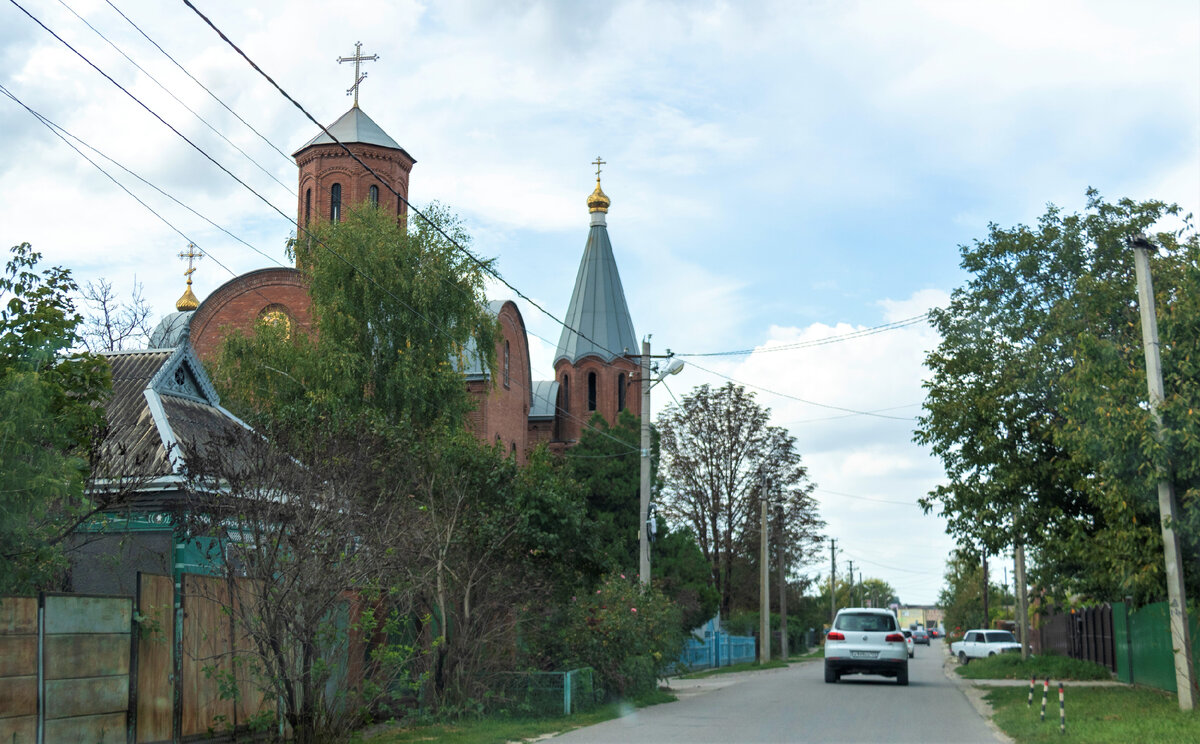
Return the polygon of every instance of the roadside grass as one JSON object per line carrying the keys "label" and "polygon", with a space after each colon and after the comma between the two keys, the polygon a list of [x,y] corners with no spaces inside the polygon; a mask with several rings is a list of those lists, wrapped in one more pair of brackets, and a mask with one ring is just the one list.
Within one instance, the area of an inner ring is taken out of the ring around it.
{"label": "roadside grass", "polygon": [[790,662],[805,661],[815,659],[823,658],[824,652],[823,647],[818,645],[801,654],[793,654],[789,655],[788,660]]}
{"label": "roadside grass", "polygon": [[993,706],[993,722],[1019,744],[1073,741],[1103,744],[1107,743],[1150,742],[1167,744],[1200,742],[1200,716],[1180,711],[1174,694],[1143,687],[1068,687],[1065,691],[1066,733],[1060,734],[1057,688],[1052,686],[1047,702],[1046,721],[1041,722],[1041,690],[1036,690],[1032,707],[1027,706],[1027,688],[990,688],[985,700]]}
{"label": "roadside grass", "polygon": [[1113,676],[1106,667],[1095,663],[1052,654],[1046,655],[1030,656],[1028,660],[1022,660],[1019,653],[1005,653],[982,659],[972,659],[969,664],[956,666],[956,670],[959,675],[968,679],[1029,679],[1032,675],[1041,680],[1048,678],[1053,682],[1059,680],[1110,680]]}
{"label": "roadside grass", "polygon": [[620,701],[607,704],[585,712],[549,718],[518,718],[499,715],[448,722],[409,726],[398,725],[375,733],[367,738],[355,738],[365,744],[405,744],[436,741],[440,744],[501,744],[565,732],[620,717],[640,708],[675,701],[675,696],[660,689],[630,701]]}
{"label": "roadside grass", "polygon": [[715,669],[709,669],[680,675],[678,679],[700,679],[718,675],[781,668],[788,667],[788,662],[776,659],[761,665],[758,661],[732,665]]}

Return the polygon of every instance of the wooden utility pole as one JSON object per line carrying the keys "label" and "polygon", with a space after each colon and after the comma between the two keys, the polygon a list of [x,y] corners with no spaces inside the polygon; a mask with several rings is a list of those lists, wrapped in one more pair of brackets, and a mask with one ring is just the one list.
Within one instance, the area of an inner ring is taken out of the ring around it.
{"label": "wooden utility pole", "polygon": [[787,565],[784,538],[783,522],[784,514],[783,508],[779,507],[776,526],[776,542],[778,554],[779,607],[781,634],[781,659],[787,661],[789,654],[789,648],[787,622],[787,605],[788,599],[786,575],[787,571]]}
{"label": "wooden utility pole", "polygon": [[830,620],[831,628],[835,617],[837,609],[836,598],[836,539],[831,539],[831,568],[830,581],[831,611]]}
{"label": "wooden utility pole", "polygon": [[[1196,693],[1196,683],[1191,640],[1188,626],[1184,575],[1178,534],[1174,528],[1176,517],[1176,500],[1173,483],[1168,472],[1163,472],[1158,483],[1158,498],[1169,608],[1169,615],[1179,707],[1185,711],[1193,710]],[[1156,248],[1144,235],[1130,237],[1128,242],[1134,248],[1135,260],[1150,409],[1155,425],[1155,437],[1161,443],[1164,437],[1163,423],[1159,410],[1165,398],[1162,374],[1155,304],[1148,253]]]}
{"label": "wooden utility pole", "polygon": [[769,611],[770,607],[769,594],[768,500],[766,492],[766,478],[765,474],[761,476],[760,485],[761,520],[760,527],[760,629],[759,662],[764,664],[770,661],[770,648],[771,644]]}
{"label": "wooden utility pole", "polygon": [[1014,549],[1015,571],[1015,587],[1017,604],[1018,626],[1022,648],[1022,659],[1027,660],[1030,652],[1029,643],[1029,630],[1028,601],[1026,588],[1024,552],[1023,542],[1018,540]]}

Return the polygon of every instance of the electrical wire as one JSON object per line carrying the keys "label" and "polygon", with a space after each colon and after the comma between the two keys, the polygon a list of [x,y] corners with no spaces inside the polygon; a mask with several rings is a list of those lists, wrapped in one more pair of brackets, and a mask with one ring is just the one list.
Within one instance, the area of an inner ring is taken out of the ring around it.
{"label": "electrical wire", "polygon": [[846,412],[853,415],[863,415],[892,420],[905,421],[916,421],[916,417],[906,417],[892,416],[870,411],[866,411],[812,401],[789,394],[780,392],[761,386],[741,381],[724,374],[697,364],[693,361],[688,365],[699,370],[737,384],[764,392],[769,394],[822,408]]}
{"label": "electrical wire", "polygon": [[233,142],[197,112],[185,103],[168,88],[127,54],[123,50],[77,12],[63,0],[57,1],[116,51],[138,70],[174,100],[204,124],[215,134],[257,167],[273,181],[293,195],[298,195],[291,187],[283,183],[273,174]]}
{"label": "electrical wire", "polygon": [[818,339],[774,346],[716,352],[696,353],[676,353],[681,357],[702,357],[747,355],[785,351],[821,346],[861,338],[907,327],[927,320],[931,315],[927,312],[916,316],[881,325]]}
{"label": "electrical wire", "polygon": [[910,502],[894,500],[874,498],[861,496],[820,488],[815,488],[814,491],[820,493],[824,493],[852,499],[881,503],[895,504],[909,506],[920,506],[915,502]]}

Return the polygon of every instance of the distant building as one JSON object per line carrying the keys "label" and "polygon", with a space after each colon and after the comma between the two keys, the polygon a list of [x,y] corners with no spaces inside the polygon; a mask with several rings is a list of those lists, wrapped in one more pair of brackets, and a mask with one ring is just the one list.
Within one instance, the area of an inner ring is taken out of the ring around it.
{"label": "distant building", "polygon": [[896,606],[897,616],[902,627],[906,628],[914,626],[927,628],[934,627],[943,628],[944,610],[934,605],[910,605],[902,604]]}

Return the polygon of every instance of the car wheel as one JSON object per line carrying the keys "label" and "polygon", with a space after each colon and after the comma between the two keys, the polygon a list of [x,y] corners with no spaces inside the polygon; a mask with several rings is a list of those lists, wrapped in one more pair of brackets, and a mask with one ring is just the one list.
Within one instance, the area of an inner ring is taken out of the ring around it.
{"label": "car wheel", "polygon": [[909,683],[909,677],[907,665],[906,665],[897,673],[897,684],[901,686],[907,686]]}
{"label": "car wheel", "polygon": [[968,657],[966,655],[964,651],[960,651],[958,655],[959,663],[962,665],[967,665],[969,661]]}
{"label": "car wheel", "polygon": [[908,654],[909,659],[914,658],[914,651],[909,651]]}
{"label": "car wheel", "polygon": [[828,665],[825,665],[825,683],[837,683],[839,680],[839,676],[837,672]]}

